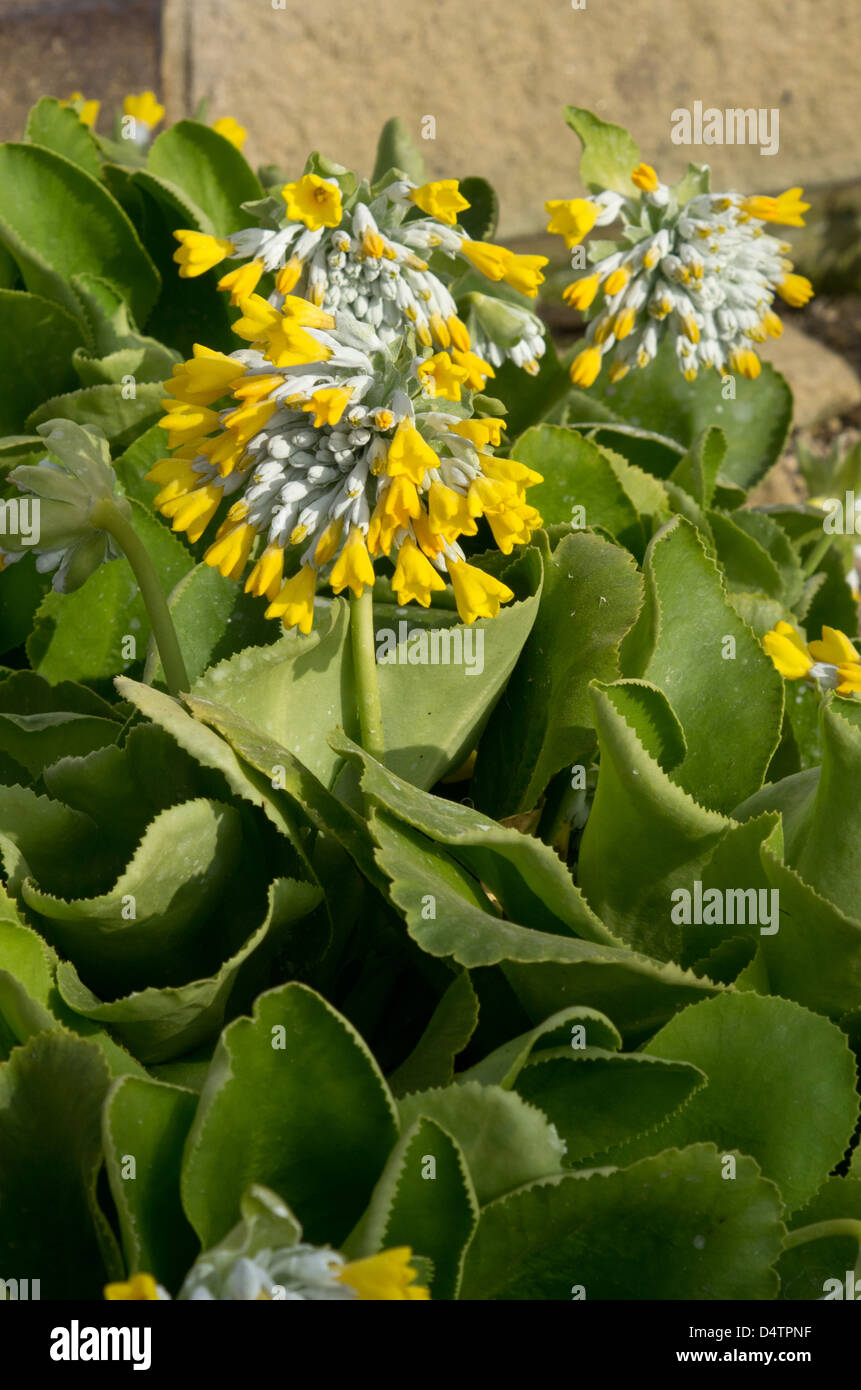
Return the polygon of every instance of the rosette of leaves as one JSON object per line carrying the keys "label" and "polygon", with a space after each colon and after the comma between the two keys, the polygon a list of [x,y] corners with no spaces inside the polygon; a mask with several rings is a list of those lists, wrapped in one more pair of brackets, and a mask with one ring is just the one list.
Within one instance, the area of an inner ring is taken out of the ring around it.
{"label": "rosette of leaves", "polygon": [[[489,1048],[475,1027],[482,1013],[470,974],[461,971],[449,985],[411,1053],[387,1079],[353,1024],[311,988],[295,982],[260,994],[251,1013],[225,1028],[210,1062],[158,1081],[142,1073],[112,1078],[98,1046],[59,1027],[32,1037],[0,1066],[0,1117],[15,1124],[22,1147],[0,1150],[0,1191],[5,1199],[0,1251],[14,1250],[22,1278],[40,1268],[44,1296],[97,1298],[105,1281],[147,1272],[175,1297],[200,1251],[224,1276],[234,1260],[307,1242],[341,1251],[351,1260],[405,1244],[435,1299],[777,1298],[780,1267],[804,1241],[844,1255],[860,1188],[855,1178],[827,1179],[855,1123],[854,1063],[837,1027],[787,1001],[732,994],[691,1006],[638,1052],[624,1051],[611,1019],[593,1008],[570,1005],[520,1032],[511,1014],[503,1043]],[[55,1215],[36,1228],[28,1215],[42,1198],[49,1170]],[[804,1206],[816,1191],[829,1219],[807,1222]],[[798,1106],[818,1108],[822,1123],[797,1129]],[[740,1078],[767,1075],[767,1102]],[[102,1163],[109,1181],[95,1188]],[[787,1235],[786,1212],[798,1212]]]}
{"label": "rosette of leaves", "polygon": [[[315,874],[291,825],[261,811],[260,798],[226,762],[223,770],[203,768],[161,729],[134,719],[133,707],[109,704],[80,685],[50,686],[35,673],[19,672],[0,681],[2,784],[0,788],[0,843],[6,920],[0,962],[4,980],[0,1017],[7,1048],[55,1017],[78,1031],[103,1033],[110,1062],[121,1070],[178,1056],[206,1042],[268,979],[273,959],[284,950],[300,959],[324,948],[326,919],[311,915],[322,897]],[[41,980],[36,1013],[21,1005],[19,985],[32,968]],[[293,938],[301,921],[308,935],[300,945]]]}

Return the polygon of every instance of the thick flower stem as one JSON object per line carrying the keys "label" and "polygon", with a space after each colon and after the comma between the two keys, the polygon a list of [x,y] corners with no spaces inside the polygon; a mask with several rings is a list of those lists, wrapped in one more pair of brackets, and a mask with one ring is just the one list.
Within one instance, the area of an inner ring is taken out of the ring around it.
{"label": "thick flower stem", "polygon": [[132,569],[144,602],[161,659],[166,683],[171,694],[175,697],[191,688],[176,633],[161,583],[146,549],[133,527],[110,499],[104,499],[97,503],[90,515],[91,524],[96,528],[105,531],[112,536],[124,553]]}
{"label": "thick flower stem", "polygon": [[376,665],[372,586],[365,585],[360,596],[352,595],[350,600],[351,640],[356,687],[356,693],[362,744],[366,751],[380,760],[384,759],[385,749],[383,736],[382,713]]}

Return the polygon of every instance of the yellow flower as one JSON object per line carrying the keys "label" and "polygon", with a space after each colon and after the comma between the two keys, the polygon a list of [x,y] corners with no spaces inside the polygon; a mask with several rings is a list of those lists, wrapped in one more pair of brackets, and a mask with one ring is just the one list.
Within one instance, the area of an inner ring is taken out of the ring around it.
{"label": "yellow flower", "polygon": [[822,640],[809,642],[808,650],[813,660],[840,666],[845,664],[861,663],[861,657],[850,639],[840,631],[823,625],[822,630]]}
{"label": "yellow flower", "polygon": [[67,100],[61,100],[59,104],[63,107],[74,104],[79,104],[78,115],[80,120],[89,127],[94,126],[100,109],[100,102],[96,100],[86,100],[81,92],[73,92]]}
{"label": "yellow flower", "polygon": [[369,525],[367,542],[370,552],[374,554],[381,551],[388,556],[395,534],[420,514],[421,508],[415,484],[406,476],[396,476],[381,494],[377,502]]}
{"label": "yellow flower", "polygon": [[573,360],[569,370],[571,379],[574,384],[586,388],[592,385],[601,371],[602,355],[599,348],[589,347],[581,351]]}
{"label": "yellow flower", "polygon": [[771,658],[778,672],[787,679],[794,680],[806,677],[814,663],[802,639],[795,629],[785,621],[777,622],[775,629],[765,634],[762,640],[765,651]]}
{"label": "yellow flower", "polygon": [[743,349],[736,349],[730,355],[730,365],[733,371],[736,371],[748,379],[755,379],[759,376],[761,369],[761,364],[757,355],[753,350]]}
{"label": "yellow flower", "polygon": [[659,182],[657,174],[653,167],[642,162],[637,165],[632,174],[632,181],[638,189],[644,192],[654,193],[658,187]]}
{"label": "yellow flower", "polygon": [[478,242],[465,239],[460,244],[460,251],[478,271],[493,281],[499,281],[505,277],[509,262],[513,254],[504,248],[488,242]]}
{"label": "yellow flower", "polygon": [[165,112],[164,106],[159,103],[153,91],[146,91],[137,95],[131,94],[125,97],[123,104],[123,113],[152,128],[158,124],[163,119]]}
{"label": "yellow flower", "polygon": [[545,203],[545,210],[551,215],[547,231],[564,237],[567,248],[571,248],[580,242],[592,229],[596,221],[599,209],[594,203],[584,199],[571,199],[569,200],[551,200]]}
{"label": "yellow flower", "polygon": [[133,1274],[128,1281],[110,1283],[105,1286],[104,1296],[107,1301],[161,1301],[156,1281],[151,1274],[144,1273]]}
{"label": "yellow flower", "polygon": [[329,523],[319,540],[315,550],[314,561],[317,566],[322,566],[330,562],[337,552],[343,527],[343,518],[338,518]]}
{"label": "yellow flower", "polygon": [[301,408],[314,414],[314,425],[318,428],[326,424],[335,425],[339,422],[352,396],[351,389],[344,387],[328,387],[313,392],[310,401]]}
{"label": "yellow flower", "polygon": [[168,413],[159,421],[160,426],[167,431],[170,437],[170,447],[186,442],[199,435],[204,435],[216,427],[219,422],[218,413],[202,405],[168,399],[161,402]]}
{"label": "yellow flower", "polygon": [[411,201],[427,214],[448,225],[455,225],[458,213],[468,208],[471,204],[460,194],[458,180],[447,179],[426,183],[412,191],[409,196]]}
{"label": "yellow flower", "polygon": [[212,129],[241,151],[247,136],[247,131],[232,116],[224,116],[215,121]]}
{"label": "yellow flower", "polygon": [[467,387],[472,390],[481,390],[488,378],[493,378],[495,373],[491,365],[472,351],[462,351],[455,348],[452,352],[452,359],[458,367],[465,369],[467,373],[466,382]]}
{"label": "yellow flower", "polygon": [[426,471],[439,467],[439,459],[433,449],[428,445],[419,432],[409,421],[405,420],[400,423],[389,447],[386,462],[386,471],[392,477],[404,475],[417,485],[422,484]]}
{"label": "yellow flower", "polygon": [[223,577],[238,581],[244,570],[256,533],[256,529],[245,521],[222,530],[204,555],[205,562],[212,567],[218,569]]}
{"label": "yellow flower", "polygon": [[310,231],[316,231],[324,226],[336,227],[340,224],[342,216],[341,192],[339,186],[313,174],[305,174],[297,181],[285,185],[282,191],[289,220],[302,222]]}
{"label": "yellow flower", "polygon": [[453,401],[459,401],[461,397],[461,386],[468,380],[469,372],[466,367],[455,365],[448,352],[441,351],[420,363],[417,369],[417,374],[425,390],[434,398],[440,397]]}
{"label": "yellow flower", "polygon": [[392,581],[392,586],[397,596],[399,604],[405,604],[412,600],[425,607],[429,607],[432,591],[445,589],[445,584],[438,572],[413,541],[407,538],[400,547],[395,571]]}
{"label": "yellow flower", "polygon": [[449,426],[451,432],[466,439],[479,449],[483,449],[490,445],[497,448],[500,444],[503,421],[497,418],[478,418],[469,420],[463,420]]}
{"label": "yellow flower", "polygon": [[174,261],[178,263],[180,277],[185,278],[196,277],[211,269],[225,258],[236,253],[233,245],[227,238],[218,238],[198,231],[181,229],[173,232],[173,236],[180,242],[180,246],[173,256]]}
{"label": "yellow flower", "polygon": [[627,268],[620,267],[609,274],[604,281],[602,287],[605,294],[609,297],[614,295],[624,289],[630,278],[630,273]]}
{"label": "yellow flower", "polygon": [[534,255],[512,254],[505,268],[504,281],[519,292],[532,297],[537,295],[539,285],[545,280],[541,269],[548,264],[548,257]]}
{"label": "yellow flower", "polygon": [[230,303],[237,306],[254,294],[264,270],[263,260],[255,259],[241,265],[221,278],[218,283],[218,290],[230,291]]}
{"label": "yellow flower", "polygon": [[803,307],[812,297],[814,292],[811,282],[806,277],[791,273],[786,275],[782,283],[777,288],[779,295],[792,307]]}
{"label": "yellow flower", "polygon": [[415,1283],[418,1276],[411,1264],[412,1252],[409,1247],[396,1247],[366,1258],[348,1263],[338,1276],[339,1281],[349,1285],[357,1291],[360,1300],[372,1301],[427,1300],[431,1297],[428,1289]]}
{"label": "yellow flower", "polygon": [[246,582],[245,592],[258,596],[266,595],[273,602],[282,588],[284,551],[281,546],[269,544],[257,560]]}
{"label": "yellow flower", "polygon": [[501,458],[492,455],[482,454],[482,466],[484,474],[488,477],[513,483],[518,490],[537,485],[543,481],[543,475],[516,460]]}
{"label": "yellow flower", "polygon": [[589,308],[594,300],[599,288],[600,278],[596,273],[569,284],[563,291],[563,299],[571,307],[582,312]]}
{"label": "yellow flower", "polygon": [[507,586],[479,569],[463,561],[449,561],[447,566],[452,583],[458,612],[463,622],[470,624],[480,618],[490,618],[496,616],[501,605],[513,599],[514,594]]}
{"label": "yellow flower", "polygon": [[316,571],[313,566],[306,564],[286,582],[280,592],[267,609],[265,614],[266,618],[281,618],[286,628],[298,627],[303,634],[309,634],[313,621],[314,599],[316,584]]}
{"label": "yellow flower", "polygon": [[431,532],[449,544],[457,540],[460,535],[475,535],[478,529],[470,509],[468,496],[455,491],[439,481],[433,481],[428,493],[428,519]]}
{"label": "yellow flower", "polygon": [[353,526],[347,539],[333,567],[330,577],[330,585],[335,593],[339,593],[348,586],[357,597],[361,597],[365,586],[373,586],[375,577],[373,565],[369,556],[364,536],[358,527]]}
{"label": "yellow flower", "polygon": [[194,543],[199,540],[216,513],[223,498],[222,489],[210,484],[195,489],[184,496],[161,505],[160,509],[165,516],[172,520],[172,530],[176,532],[186,532],[190,541]]}
{"label": "yellow flower", "polygon": [[802,214],[809,209],[810,205],[802,202],[802,189],[798,187],[786,191],[777,197],[754,196],[743,199],[740,206],[749,216],[762,221],[800,227],[805,225]]}
{"label": "yellow flower", "polygon": [[240,381],[246,369],[234,359],[200,344],[193,344],[193,358],[174,367],[172,375],[164,388],[169,394],[189,404],[210,405],[221,397]]}
{"label": "yellow flower", "polygon": [[278,272],[276,276],[276,288],[279,294],[289,295],[298,282],[303,270],[303,263],[301,259],[292,255],[285,265]]}

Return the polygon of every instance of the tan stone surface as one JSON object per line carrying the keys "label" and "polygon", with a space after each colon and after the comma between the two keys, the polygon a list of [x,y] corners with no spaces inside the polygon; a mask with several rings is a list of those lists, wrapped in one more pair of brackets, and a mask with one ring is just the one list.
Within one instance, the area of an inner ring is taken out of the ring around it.
{"label": "tan stone surface", "polygon": [[794,424],[797,428],[806,429],[833,417],[845,415],[861,403],[861,380],[849,364],[833,351],[785,320],[782,336],[759,346],[757,351],[785,376],[793,392],[795,405]]}
{"label": "tan stone surface", "polygon": [[[423,115],[436,117],[437,139],[421,142],[431,176],[484,173],[501,192],[504,234],[529,233],[541,225],[543,200],[575,193],[578,142],[561,120],[565,103],[582,105],[633,130],[645,157],[674,177],[689,159],[711,162],[719,184],[772,191],[793,182],[822,183],[861,175],[857,112],[861,11],[858,0],[816,0],[585,0],[585,9],[574,9],[569,0],[487,0],[482,4],[451,0],[377,0],[371,5],[338,0],[287,0],[286,10],[273,9],[271,0],[166,0],[170,97],[173,105],[209,95],[214,115],[230,112],[249,129],[248,155],[295,170],[314,146],[349,166],[370,170],[378,128],[389,115],[400,114],[418,135]],[[781,149],[772,158],[749,146],[684,148],[670,142],[671,113],[700,99],[706,106],[779,108]],[[179,60],[175,47],[184,33],[184,10],[191,47],[189,64]]]}
{"label": "tan stone surface", "polygon": [[66,97],[76,89],[104,104],[99,127],[107,133],[110,129],[113,108],[119,106],[125,93],[160,87],[160,0],[13,0],[0,0],[0,50],[3,77],[0,86],[0,140],[20,139],[28,109],[42,95]]}

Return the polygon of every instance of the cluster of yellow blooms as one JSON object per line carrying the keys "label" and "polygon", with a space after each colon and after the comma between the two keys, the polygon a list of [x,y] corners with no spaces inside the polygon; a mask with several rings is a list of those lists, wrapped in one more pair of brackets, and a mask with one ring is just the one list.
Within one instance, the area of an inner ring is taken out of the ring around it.
{"label": "cluster of yellow blooms", "polygon": [[222,238],[186,228],[173,233],[181,245],[174,256],[182,277],[195,277],[232,258],[241,263],[222,276],[218,284],[240,306],[256,290],[264,274],[274,274],[276,283],[268,303],[279,308],[285,295],[295,292],[328,312],[347,311],[390,343],[412,326],[421,346],[449,351],[456,365],[464,367],[479,387],[507,357],[534,375],[545,348],[544,329],[537,317],[521,305],[476,294],[468,296],[470,324],[463,322],[449,288],[428,260],[437,251],[452,258],[453,274],[470,268],[529,297],[536,297],[546,257],[516,254],[499,245],[470,239],[456,224],[457,214],[470,206],[453,179],[417,184],[397,178],[375,193],[365,185],[346,196],[337,177],[308,172],[282,188],[280,198],[269,197],[253,209],[260,222]]}
{"label": "cluster of yellow blooms", "polygon": [[782,333],[782,323],[771,307],[776,293],[794,308],[805,304],[814,292],[808,280],[794,273],[787,255],[791,246],[765,233],[764,223],[803,226],[802,190],[796,187],[776,197],[699,193],[682,204],[649,165],[641,163],[632,171],[631,182],[638,195],[626,197],[610,190],[592,197],[547,202],[550,232],[563,236],[570,250],[595,228],[622,221],[622,244],[566,289],[563,296],[569,305],[591,316],[584,346],[570,366],[573,383],[584,388],[594,384],[607,357],[611,382],[620,381],[631,368],[644,368],[653,360],[663,340],[672,340],[679,370],[692,382],[703,367],[755,378],[761,370],[755,344]]}
{"label": "cluster of yellow blooms", "polygon": [[375,581],[374,561],[384,555],[394,562],[392,585],[400,603],[415,601],[427,607],[449,577],[462,620],[492,617],[514,594],[505,584],[467,562],[458,537],[476,535],[478,518],[485,516],[498,547],[505,553],[528,540],[542,519],[525,501],[525,490],[542,478],[522,463],[494,456],[502,426],[499,418],[470,418],[467,372],[442,351],[402,366],[368,328],[347,315],[332,316],[303,299],[287,295],[278,309],[256,295],[245,301],[233,331],[252,345],[228,356],[196,345],[193,358],[173,370],[163,423],[175,452],[157,463],[148,477],[161,485],[154,504],[177,530],[199,540],[226,498],[234,498],[204,558],[224,575],[239,580],[260,537],[245,589],[270,599],[267,615],[306,632],[311,629],[317,581],[322,574],[336,594],[348,589],[358,597]]}

